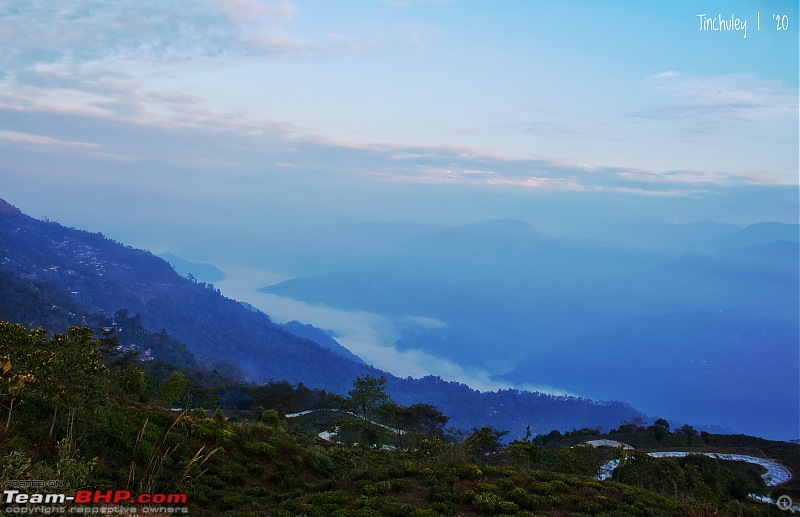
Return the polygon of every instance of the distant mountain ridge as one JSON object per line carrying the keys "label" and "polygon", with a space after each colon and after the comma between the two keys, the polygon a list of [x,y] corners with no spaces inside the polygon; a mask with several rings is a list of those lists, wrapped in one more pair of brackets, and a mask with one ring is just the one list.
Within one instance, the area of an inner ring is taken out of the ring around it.
{"label": "distant mountain ridge", "polygon": [[777,241],[800,242],[800,225],[775,222],[764,222],[751,225],[732,234],[707,242],[717,248],[726,248],[741,247],[760,244],[764,244]]}
{"label": "distant mountain ridge", "polygon": [[224,278],[224,273],[215,266],[211,264],[194,262],[187,260],[172,253],[167,252],[156,255],[165,260],[181,275],[188,278],[190,275],[199,281],[209,283],[218,282]]}
{"label": "distant mountain ridge", "polygon": [[338,343],[328,332],[308,324],[304,324],[294,320],[280,325],[281,327],[296,336],[305,338],[313,341],[331,350],[338,355],[361,364],[365,364],[363,360]]}
{"label": "distant mountain ridge", "polygon": [[[386,376],[390,393],[402,404],[438,401],[440,410],[451,417],[451,424],[462,429],[492,425],[520,436],[529,423],[535,432],[597,426],[612,427],[629,418],[646,416],[627,404],[616,402],[596,402],[580,398],[554,396],[510,390],[497,393],[480,393],[465,386],[435,378],[401,379],[341,356],[307,339],[294,335],[271,321],[269,317],[224,297],[213,286],[181,277],[167,262],[147,252],[122,245],[100,235],[30,218],[3,201],[0,205],[0,276],[9,287],[0,303],[0,313],[15,314],[26,324],[45,325],[52,331],[61,331],[58,325],[73,324],[80,314],[100,314],[110,318],[123,308],[129,315],[141,315],[141,323],[152,332],[165,331],[185,345],[201,361],[206,357],[231,363],[239,368],[253,381],[282,380],[345,393],[358,375]],[[17,296],[28,296],[36,312],[19,315],[15,305]]]}
{"label": "distant mountain ridge", "polygon": [[[669,223],[631,223],[620,228],[637,232],[616,242],[593,238],[548,237],[522,221],[490,220],[441,230],[409,240],[395,255],[360,267],[314,276],[299,277],[262,288],[263,292],[351,311],[367,311],[401,323],[409,314],[442,322],[436,328],[412,329],[393,343],[399,350],[420,349],[466,367],[478,368],[520,384],[535,384],[547,377],[546,385],[596,398],[619,398],[621,393],[637,393],[637,406],[687,419],[703,413],[715,416],[717,425],[772,437],[797,437],[800,360],[798,356],[798,304],[800,250],[796,225],[777,223],[754,224],[745,228],[708,221],[685,225]],[[729,350],[722,348],[704,359],[711,368],[724,370],[737,386],[751,386],[746,392],[720,391],[717,400],[699,397],[696,408],[685,403],[693,392],[712,393],[711,377],[697,374],[685,376],[672,373],[685,370],[682,356],[669,355],[645,367],[654,383],[672,390],[643,390],[632,375],[613,376],[613,382],[603,380],[603,372],[613,372],[624,358],[615,351],[640,346],[639,362],[659,356],[658,343],[680,348],[668,339],[671,329],[682,328],[685,342],[701,349],[710,338],[706,328],[720,329],[718,314],[738,314],[761,334],[749,333],[739,324],[729,336],[738,344]],[[749,355],[763,352],[794,373],[794,380],[784,372],[778,385],[766,362],[750,361]],[[626,326],[636,327],[652,322],[652,332],[626,332]],[[724,367],[728,362],[753,365],[750,370]],[[756,418],[766,406],[770,408],[770,418]],[[749,412],[730,409],[737,403]],[[672,385],[667,380],[677,377],[683,381]],[[593,375],[580,373],[591,367]]]}
{"label": "distant mountain ridge", "polygon": [[20,209],[0,198],[0,214],[5,215],[23,215]]}

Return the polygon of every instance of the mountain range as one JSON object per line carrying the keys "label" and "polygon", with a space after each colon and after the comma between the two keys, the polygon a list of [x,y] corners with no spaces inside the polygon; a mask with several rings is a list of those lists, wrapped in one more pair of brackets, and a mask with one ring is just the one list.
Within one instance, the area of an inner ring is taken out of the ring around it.
{"label": "mountain range", "polygon": [[394,345],[402,350],[418,349],[461,365],[486,370],[496,378],[517,383],[550,386],[587,397],[632,401],[650,414],[668,414],[685,421],[707,420],[729,429],[776,438],[796,438],[800,433],[798,302],[798,225],[762,222],[744,228],[707,221],[685,225],[657,222],[600,227],[595,237],[567,238],[544,235],[523,221],[492,220],[448,228],[438,228],[394,244],[392,253],[341,269],[300,276],[262,288],[262,292],[350,311],[366,311],[399,322],[415,316],[438,324],[405,332]]}
{"label": "mountain range", "polygon": [[282,380],[345,394],[359,375],[386,376],[388,392],[401,404],[432,403],[451,418],[451,425],[463,429],[491,425],[520,436],[529,424],[534,432],[599,426],[609,428],[627,419],[647,416],[624,402],[596,402],[588,399],[509,390],[486,393],[434,377],[401,379],[369,366],[339,350],[333,351],[324,331],[297,324],[278,326],[265,314],[222,295],[213,285],[181,276],[166,261],[146,251],[126,246],[100,234],[65,227],[55,222],[35,220],[0,199],[0,316],[8,320],[45,328],[51,332],[63,331],[67,325],[114,325],[116,314],[128,321],[131,317],[159,348],[152,358],[214,369],[250,382]]}

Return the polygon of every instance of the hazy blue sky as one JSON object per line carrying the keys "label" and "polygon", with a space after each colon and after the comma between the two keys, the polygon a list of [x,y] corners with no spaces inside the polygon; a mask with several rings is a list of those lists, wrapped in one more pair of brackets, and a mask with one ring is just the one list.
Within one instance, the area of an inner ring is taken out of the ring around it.
{"label": "hazy blue sky", "polygon": [[[401,375],[437,374],[485,388],[496,387],[485,372],[467,370],[418,350],[394,350],[399,325],[379,315],[336,311],[257,296],[252,292],[275,273],[243,268],[220,256],[221,242],[252,241],[270,245],[270,232],[342,221],[404,221],[457,224],[492,218],[521,218],[544,232],[573,231],[603,221],[656,220],[687,222],[709,219],[743,225],[766,220],[798,222],[798,0],[749,1],[231,0],[1,0],[0,9],[0,196],[32,215],[103,233],[125,243],[158,251],[188,252],[187,258],[218,263],[231,274],[222,284],[226,294],[253,302],[280,319],[298,318],[337,331],[341,340],[372,363]],[[732,17],[748,30],[709,31]]]}
{"label": "hazy blue sky", "polygon": [[[0,195],[32,215],[104,232],[130,244],[180,251],[181,243],[198,234],[229,234],[234,225],[250,236],[275,227],[312,225],[344,220],[400,220],[459,223],[491,217],[516,217],[544,227],[608,219],[665,219],[684,223],[706,218],[743,224],[764,220],[796,222],[798,213],[798,1],[556,1],[362,0],[357,1],[185,0],[4,0],[0,10]],[[744,22],[747,30],[703,31],[700,15]],[[773,14],[786,17],[789,30],[777,30]]]}

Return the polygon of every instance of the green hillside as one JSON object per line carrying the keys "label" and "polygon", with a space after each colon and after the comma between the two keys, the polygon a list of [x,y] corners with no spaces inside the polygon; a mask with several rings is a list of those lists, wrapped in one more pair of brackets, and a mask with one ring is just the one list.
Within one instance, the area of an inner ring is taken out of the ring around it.
{"label": "green hillside", "polygon": [[[47,493],[74,495],[80,490],[127,491],[131,494],[187,495],[184,503],[155,505],[164,512],[188,512],[194,515],[322,515],[779,515],[777,507],[748,501],[747,493],[769,493],[755,467],[692,456],[684,461],[639,461],[634,453],[611,481],[594,481],[598,466],[623,451],[570,446],[600,434],[589,430],[529,437],[506,444],[503,431],[485,427],[465,434],[445,431],[447,418],[430,405],[399,406],[386,395],[384,378],[358,377],[346,397],[283,383],[238,386],[258,404],[252,411],[222,412],[218,393],[229,393],[235,382],[189,369],[181,371],[154,361],[143,361],[119,354],[110,339],[95,339],[89,329],[72,327],[68,333],[49,337],[45,332],[3,322],[0,326],[3,419],[0,428],[0,481],[24,494]],[[716,448],[766,451],[789,466],[797,456],[800,445],[742,437],[701,436],[694,439],[694,446],[713,444]],[[607,435],[643,444],[655,427],[632,421]],[[658,443],[687,445],[685,430],[672,432],[666,426]],[[6,494],[5,505],[10,512],[41,507],[32,494],[25,503],[11,502]],[[318,430],[337,428],[342,444],[320,439]],[[288,410],[323,408],[331,410],[285,419]],[[791,487],[771,489],[773,498],[786,493],[797,496],[796,479]],[[112,505],[102,502],[81,506],[84,514],[92,505],[113,512]],[[29,480],[58,481],[58,485],[39,488]],[[130,515],[131,505],[123,505],[117,514]]]}

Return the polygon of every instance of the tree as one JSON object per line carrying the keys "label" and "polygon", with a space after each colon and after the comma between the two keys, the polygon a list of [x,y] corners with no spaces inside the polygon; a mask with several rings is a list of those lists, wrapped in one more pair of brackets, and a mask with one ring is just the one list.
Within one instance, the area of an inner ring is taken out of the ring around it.
{"label": "tree", "polygon": [[483,459],[497,454],[502,448],[501,438],[506,435],[509,431],[500,431],[489,426],[485,426],[481,428],[473,428],[473,434],[464,441],[464,447],[468,454],[472,455],[477,459]]}
{"label": "tree", "polygon": [[687,440],[687,445],[691,447],[693,437],[696,436],[697,432],[690,424],[685,424],[680,427],[676,429],[676,433],[686,436]]}
{"label": "tree", "polygon": [[136,401],[140,401],[147,391],[148,384],[147,379],[142,369],[133,366],[129,366],[116,371],[113,376],[112,385],[115,391],[125,396],[129,396]]}
{"label": "tree", "polygon": [[641,417],[633,417],[626,421],[625,421],[619,426],[618,431],[620,433],[636,433],[640,428],[644,427],[645,423]]}
{"label": "tree", "polygon": [[668,431],[669,431],[670,427],[669,423],[664,419],[660,418],[655,421],[653,425],[657,427],[660,427]]}
{"label": "tree", "polygon": [[7,398],[8,402],[7,410],[8,410],[5,429],[9,430],[15,400],[27,386],[35,381],[34,375],[29,373],[25,374],[12,372],[13,367],[8,355],[0,359],[0,390],[0,396]]}
{"label": "tree", "polygon": [[60,407],[65,406],[70,414],[70,422],[77,408],[90,407],[105,399],[108,388],[108,370],[101,362],[101,353],[98,342],[94,340],[90,328],[70,327],[66,334],[57,334],[48,342],[46,346],[35,351],[35,355],[40,361],[35,375],[42,383],[37,383],[43,397],[53,403],[53,416],[50,429],[50,436],[52,436]]}
{"label": "tree", "polygon": [[506,452],[511,458],[514,465],[519,468],[528,469],[534,464],[541,460],[542,454],[540,448],[532,443],[527,437],[522,440],[514,440],[506,447]]}
{"label": "tree", "polygon": [[596,470],[594,458],[595,458],[595,450],[591,446],[580,445],[569,448],[563,448],[556,451],[556,456],[559,470],[567,474],[584,475],[592,475]]}
{"label": "tree", "polygon": [[408,407],[400,407],[396,410],[395,423],[398,430],[403,434],[400,435],[402,446],[416,448],[422,439],[426,437],[441,437],[444,433],[444,427],[450,419],[439,411],[436,407],[429,404],[418,403]]}
{"label": "tree", "polygon": [[158,395],[164,404],[168,406],[180,401],[184,394],[190,386],[190,383],[182,371],[177,370],[172,372],[169,376],[162,380],[158,388]]}
{"label": "tree", "polygon": [[365,448],[369,445],[379,446],[381,431],[380,425],[375,421],[382,409],[393,402],[386,392],[386,381],[385,377],[378,378],[368,375],[357,377],[353,387],[348,393],[349,397],[343,400],[342,409],[356,420],[345,418],[342,423],[344,427],[352,427],[358,437],[359,443]]}
{"label": "tree", "polygon": [[654,435],[657,442],[659,443],[669,434],[669,424],[665,419],[659,418],[654,422],[653,427]]}
{"label": "tree", "polygon": [[216,394],[214,388],[210,386],[193,390],[194,396],[193,396],[195,407],[199,407],[211,409],[215,409],[219,407],[220,396]]}
{"label": "tree", "polygon": [[6,430],[10,427],[13,409],[17,400],[25,392],[32,392],[31,386],[39,372],[40,358],[37,352],[40,348],[45,347],[48,341],[45,331],[41,329],[30,330],[22,325],[0,321],[0,361],[1,373],[0,396],[8,401],[7,408]]}

